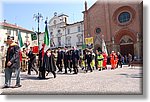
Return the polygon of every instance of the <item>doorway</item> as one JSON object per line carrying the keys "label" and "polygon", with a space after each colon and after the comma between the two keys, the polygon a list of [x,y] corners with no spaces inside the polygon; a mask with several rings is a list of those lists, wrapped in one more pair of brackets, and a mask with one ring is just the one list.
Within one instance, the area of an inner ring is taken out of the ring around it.
{"label": "doorway", "polygon": [[120,45],[120,52],[123,56],[127,55],[128,57],[129,52],[133,57],[134,55],[134,44],[122,44],[124,45]]}

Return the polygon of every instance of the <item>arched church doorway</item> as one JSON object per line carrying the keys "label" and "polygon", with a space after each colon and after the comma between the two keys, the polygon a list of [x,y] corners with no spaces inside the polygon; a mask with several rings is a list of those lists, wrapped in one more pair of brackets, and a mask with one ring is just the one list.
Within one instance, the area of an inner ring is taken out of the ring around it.
{"label": "arched church doorway", "polygon": [[133,40],[130,36],[126,35],[124,36],[120,39],[120,52],[124,57],[124,55],[128,55],[129,53],[134,56],[134,45]]}

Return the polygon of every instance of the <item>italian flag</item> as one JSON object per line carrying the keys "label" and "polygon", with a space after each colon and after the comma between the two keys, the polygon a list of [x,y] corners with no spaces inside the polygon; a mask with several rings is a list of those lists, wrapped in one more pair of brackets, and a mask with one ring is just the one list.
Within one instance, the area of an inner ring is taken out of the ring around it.
{"label": "italian flag", "polygon": [[44,39],[44,45],[45,43],[48,47],[49,43],[49,36],[48,31],[47,22],[44,24],[46,24],[45,28]]}
{"label": "italian flag", "polygon": [[18,30],[18,42],[20,47],[23,47],[24,46],[23,41],[21,36],[21,32]]}

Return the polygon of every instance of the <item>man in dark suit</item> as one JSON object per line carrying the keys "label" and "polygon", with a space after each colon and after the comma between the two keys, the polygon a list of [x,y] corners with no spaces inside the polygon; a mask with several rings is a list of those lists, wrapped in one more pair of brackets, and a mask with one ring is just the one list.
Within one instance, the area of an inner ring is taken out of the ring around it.
{"label": "man in dark suit", "polygon": [[32,47],[30,47],[30,50],[28,54],[28,64],[29,62],[28,69],[28,75],[31,75],[31,69],[35,70],[37,76],[38,74],[38,72],[36,68],[35,67],[36,61],[36,57],[34,53],[33,55]]}
{"label": "man in dark suit", "polygon": [[87,66],[86,71],[87,73],[89,69],[92,73],[91,63],[92,61],[92,56],[91,52],[87,52],[86,56],[85,57],[85,58],[87,62],[88,68]]}
{"label": "man in dark suit", "polygon": [[67,47],[64,47],[63,59],[65,71],[64,75],[65,74],[67,74],[67,69],[68,67],[71,74],[71,68],[69,66],[70,62],[70,58],[69,51],[68,52]]}
{"label": "man in dark suit", "polygon": [[58,48],[57,55],[57,59],[56,64],[58,68],[58,72],[62,72],[62,64],[63,56],[63,52],[59,49],[61,48]]}
{"label": "man in dark suit", "polygon": [[72,67],[72,50],[68,50],[70,51],[67,51],[68,55],[68,67],[71,74],[72,69],[71,71]]}
{"label": "man in dark suit", "polygon": [[7,39],[7,43],[9,46],[7,52],[6,58],[5,69],[5,86],[2,88],[9,88],[11,84],[11,79],[13,70],[15,70],[16,76],[16,83],[15,88],[20,87],[21,87],[20,82],[20,56],[19,54],[20,50],[19,46],[15,43],[13,42],[14,38],[15,37],[12,37],[8,36]]}
{"label": "man in dark suit", "polygon": [[122,67],[122,56],[119,51],[117,54],[118,60],[117,65],[117,69],[119,64],[121,69]]}
{"label": "man in dark suit", "polygon": [[43,56],[44,58],[43,53],[44,48],[42,48],[39,52],[39,77],[37,78],[44,79],[45,79],[45,69],[43,67]]}
{"label": "man in dark suit", "polygon": [[72,57],[72,60],[74,72],[73,74],[78,74],[78,70],[79,56],[79,51],[75,48],[77,47],[73,47],[72,55],[71,59]]}

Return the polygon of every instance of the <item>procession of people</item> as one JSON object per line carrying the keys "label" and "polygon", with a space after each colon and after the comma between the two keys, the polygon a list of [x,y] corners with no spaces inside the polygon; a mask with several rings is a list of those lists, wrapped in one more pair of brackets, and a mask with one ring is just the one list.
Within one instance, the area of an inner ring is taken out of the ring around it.
{"label": "procession of people", "polygon": [[[111,69],[113,70],[119,67],[119,65],[121,69],[123,64],[128,64],[128,66],[130,66],[132,59],[132,55],[128,53],[128,60],[124,60],[127,59],[120,52],[114,53],[116,52],[112,51],[109,56],[104,50],[102,53],[102,51],[98,49],[94,52],[94,50],[92,49],[87,49],[87,48],[80,51],[75,47],[75,46],[69,49],[68,47],[54,49],[48,48],[46,52],[44,52],[44,47],[39,51],[39,55],[34,54],[31,46],[29,50],[23,48],[22,52],[16,42],[15,44],[12,37],[8,36],[7,39],[7,43],[9,46],[7,50],[6,56],[5,67],[5,83],[4,88],[9,88],[11,85],[11,81],[12,73],[15,72],[16,76],[16,83],[15,87],[21,87],[20,80],[20,71],[23,72],[27,72],[28,76],[29,75],[33,74],[30,72],[35,71],[38,76],[39,79],[46,79],[50,72],[51,73],[52,73],[54,78],[58,77],[57,76],[57,73],[70,74],[78,74],[80,69],[86,73],[91,72],[93,72],[93,70],[103,71],[104,70]],[[1,61],[3,68],[4,66],[4,53],[3,56],[1,54],[2,63]],[[109,63],[111,66],[111,68],[108,68]],[[36,56],[40,56],[39,57],[37,61]],[[3,50],[2,48],[1,51]]]}

